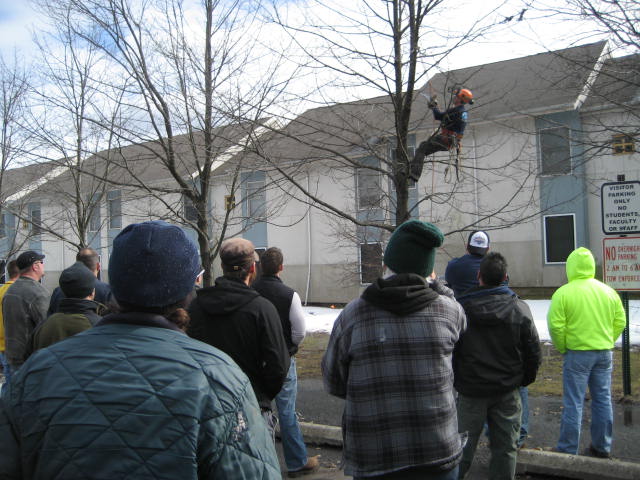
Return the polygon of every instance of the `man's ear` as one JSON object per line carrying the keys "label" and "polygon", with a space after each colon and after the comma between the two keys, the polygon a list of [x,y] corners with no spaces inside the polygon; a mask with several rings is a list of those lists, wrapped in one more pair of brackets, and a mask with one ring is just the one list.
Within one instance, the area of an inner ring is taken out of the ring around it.
{"label": "man's ear", "polygon": [[251,274],[256,272],[256,262],[253,262],[249,270],[250,275]]}
{"label": "man's ear", "polygon": [[279,269],[278,267],[278,272],[282,272],[283,270],[283,264],[280,264]]}

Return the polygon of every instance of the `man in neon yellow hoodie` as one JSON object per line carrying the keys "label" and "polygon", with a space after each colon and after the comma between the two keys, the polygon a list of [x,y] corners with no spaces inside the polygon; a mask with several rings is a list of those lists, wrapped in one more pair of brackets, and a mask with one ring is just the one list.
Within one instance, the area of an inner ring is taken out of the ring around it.
{"label": "man in neon yellow hoodie", "polygon": [[613,420],[611,393],[612,350],[616,340],[626,325],[625,313],[619,296],[615,290],[595,279],[595,262],[592,254],[588,249],[581,247],[572,252],[567,259],[566,268],[568,283],[558,289],[552,297],[547,319],[553,345],[564,355],[563,374],[563,410],[559,438],[556,450],[563,453],[578,454],[583,404],[588,384],[592,401],[591,442],[589,453],[594,456],[606,458],[610,457]]}

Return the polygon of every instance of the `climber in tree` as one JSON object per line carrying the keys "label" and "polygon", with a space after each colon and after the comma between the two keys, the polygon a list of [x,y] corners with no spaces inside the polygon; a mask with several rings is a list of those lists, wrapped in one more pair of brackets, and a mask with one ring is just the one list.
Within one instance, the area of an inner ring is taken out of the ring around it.
{"label": "climber in tree", "polygon": [[468,116],[464,105],[473,103],[473,93],[468,89],[464,88],[460,88],[453,91],[453,106],[443,112],[437,106],[437,101],[433,98],[429,100],[428,106],[433,112],[434,119],[440,121],[441,123],[438,131],[428,139],[420,144],[410,165],[410,178],[417,182],[422,174],[424,158],[438,151],[447,151],[454,147],[459,148],[460,141],[464,133]]}

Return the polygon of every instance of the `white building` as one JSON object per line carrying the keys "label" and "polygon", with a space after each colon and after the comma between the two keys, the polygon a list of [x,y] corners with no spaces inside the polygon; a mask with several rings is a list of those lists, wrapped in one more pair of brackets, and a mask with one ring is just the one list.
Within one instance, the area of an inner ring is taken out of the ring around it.
{"label": "white building", "polygon": [[[489,230],[493,249],[506,255],[512,287],[554,288],[565,282],[564,259],[576,246],[590,247],[601,264],[602,244],[600,186],[624,175],[626,181],[640,180],[640,154],[636,152],[640,122],[636,108],[640,100],[639,55],[610,60],[605,42],[567,49],[434,75],[420,93],[437,97],[444,108],[449,100],[451,87],[465,86],[473,91],[476,101],[471,107],[456,179],[456,158],[445,151],[430,158],[419,182],[408,190],[412,217],[436,223],[448,237],[437,257],[436,272],[443,273],[448,259],[462,254],[469,230]],[[249,149],[239,149],[240,134],[221,146],[210,197],[211,217],[222,219],[233,202],[225,237],[241,234],[260,248],[279,246],[285,254],[284,279],[311,303],[344,303],[353,298],[378,274],[388,230],[372,227],[376,224],[393,225],[395,194],[392,181],[395,155],[393,113],[388,97],[311,109],[281,128],[271,127],[255,138]],[[188,207],[178,193],[167,193],[165,204],[149,197],[143,189],[110,184],[102,192],[99,227],[91,243],[106,257],[111,240],[123,225],[148,218],[188,219]],[[36,238],[47,256],[47,286],[54,287],[58,272],[73,261],[74,252],[53,235],[42,234]],[[426,138],[437,126],[422,94],[414,102],[409,137],[410,148]],[[171,185],[170,176],[151,160],[144,161],[139,145],[122,149],[122,156],[138,159],[144,183]],[[53,218],[60,202],[43,186],[23,196],[32,204],[40,202],[42,219]],[[193,175],[186,160],[184,174]],[[126,175],[121,171],[109,179]]]}

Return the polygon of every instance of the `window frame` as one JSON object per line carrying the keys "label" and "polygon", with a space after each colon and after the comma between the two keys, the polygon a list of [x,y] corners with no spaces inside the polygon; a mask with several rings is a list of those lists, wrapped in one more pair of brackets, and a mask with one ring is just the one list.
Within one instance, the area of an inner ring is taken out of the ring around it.
{"label": "window frame", "polygon": [[[541,176],[554,176],[571,175],[573,172],[572,149],[572,131],[570,127],[566,125],[559,125],[550,127],[542,128],[538,129],[538,145],[539,171]],[[543,147],[543,139],[545,132],[549,132],[553,130],[566,130],[566,135],[554,135],[559,138],[566,138],[567,150],[568,158],[567,156],[568,168],[566,171],[545,171],[545,157]]]}
{"label": "window frame", "polygon": [[[358,246],[359,268],[360,285],[369,285],[382,275],[383,269],[383,251],[381,242],[360,242]],[[379,256],[379,266],[369,265],[365,265],[363,262],[364,255],[363,254],[363,247],[367,246],[373,246],[379,248],[379,252],[372,252]],[[374,276],[365,278],[365,269],[372,272],[369,273]],[[374,272],[374,268],[377,270]],[[370,280],[372,281],[365,281]]]}
{"label": "window frame", "polygon": [[[361,167],[356,167],[356,194],[357,210],[362,211],[381,208],[384,196],[382,192],[381,173],[373,168]],[[371,187],[367,189],[367,193],[370,190],[378,193],[375,195],[371,195],[371,197],[377,199],[366,204],[362,204],[362,197],[360,188],[361,184],[361,172],[368,172],[366,176],[373,179],[377,186]]]}
{"label": "window frame", "polygon": [[183,193],[182,198],[183,216],[185,221],[194,223],[198,221],[198,211],[193,203],[187,195]]}
{"label": "window frame", "polygon": [[[42,210],[40,202],[34,202],[29,204],[28,210],[29,220],[29,234],[33,236],[37,236],[42,235],[43,231],[42,226]],[[37,211],[37,215],[33,215],[36,213]]]}
{"label": "window frame", "polygon": [[613,151],[612,153],[614,156],[631,154],[635,153],[635,143],[634,139],[631,135],[625,134],[616,134],[612,136],[611,144]]}
{"label": "window frame", "polygon": [[[264,221],[266,218],[266,199],[265,180],[252,180],[246,182],[245,190],[246,194],[246,210],[248,218],[259,221]],[[254,202],[258,201],[262,199],[262,203],[259,203],[254,209]]]}
{"label": "window frame", "polygon": [[[107,193],[107,211],[109,227],[110,230],[122,229],[122,197],[121,190],[112,190]],[[114,205],[117,205],[117,208],[114,208]]]}
{"label": "window frame", "polygon": [[573,246],[570,250],[569,253],[577,248],[576,213],[562,213],[560,214],[551,214],[543,216],[543,237],[544,257],[544,261],[545,265],[561,265],[566,264],[566,257],[564,261],[549,261],[548,242],[548,230],[547,219],[557,217],[571,217],[572,223]]}
{"label": "window frame", "polygon": [[90,206],[92,206],[89,216],[88,229],[89,232],[93,233],[100,232],[102,224],[101,211],[101,206],[98,198],[94,196],[91,202]]}

